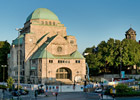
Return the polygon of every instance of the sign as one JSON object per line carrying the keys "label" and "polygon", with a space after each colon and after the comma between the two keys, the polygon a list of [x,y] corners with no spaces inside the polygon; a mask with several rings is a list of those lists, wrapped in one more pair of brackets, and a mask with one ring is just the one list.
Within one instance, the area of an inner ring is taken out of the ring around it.
{"label": "sign", "polygon": [[121,71],[121,78],[125,78],[125,71]]}

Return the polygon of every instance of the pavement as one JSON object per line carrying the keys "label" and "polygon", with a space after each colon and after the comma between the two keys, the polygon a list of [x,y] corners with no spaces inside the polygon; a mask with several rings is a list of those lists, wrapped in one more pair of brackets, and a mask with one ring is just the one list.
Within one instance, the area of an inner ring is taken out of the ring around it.
{"label": "pavement", "polygon": [[[57,100],[73,100],[71,99],[76,100],[100,100],[102,99],[98,93],[93,93],[77,92],[60,92],[59,94],[58,92]],[[47,100],[45,99],[50,100],[56,100],[56,96],[52,94],[54,93],[51,92],[46,93],[49,95],[47,97],[45,94],[39,95],[36,97],[34,95],[34,91],[30,91],[28,95],[21,95],[19,98],[19,100]],[[12,96],[10,92],[9,91],[5,91],[3,95],[2,90],[0,90],[0,100],[18,100],[18,97],[16,96]],[[107,100],[109,99],[113,99],[109,96],[103,95],[103,99]]]}

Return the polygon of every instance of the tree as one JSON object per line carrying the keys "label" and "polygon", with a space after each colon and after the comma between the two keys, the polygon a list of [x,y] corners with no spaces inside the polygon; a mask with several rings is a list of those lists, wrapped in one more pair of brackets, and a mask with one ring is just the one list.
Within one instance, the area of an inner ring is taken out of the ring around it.
{"label": "tree", "polygon": [[[128,68],[129,67],[135,65],[140,66],[140,44],[134,40],[123,39],[122,41],[118,40],[114,40],[113,38],[110,38],[107,42],[103,41],[96,47],[89,48],[85,50],[87,54],[88,53],[89,53],[86,57],[85,55],[86,61],[88,64],[90,69],[90,73],[98,74],[101,73],[105,73],[107,69],[107,73],[116,73],[116,74],[120,73],[120,68],[125,71],[127,72]],[[95,48],[99,48],[96,51],[95,53]],[[89,74],[92,75],[94,74]],[[96,72],[95,70],[96,68]],[[98,72],[97,70],[98,68]]]}
{"label": "tree", "polygon": [[[1,65],[7,65],[7,56],[10,51],[10,44],[6,41],[0,41],[0,81],[3,81],[3,77],[2,79],[3,73],[3,67],[2,69]],[[8,75],[8,69],[6,66],[5,71],[5,76],[4,74],[5,77],[5,81],[7,79]]]}
{"label": "tree", "polygon": [[12,77],[9,77],[7,81],[7,84],[8,88],[12,88],[13,85],[15,81],[14,80]]}

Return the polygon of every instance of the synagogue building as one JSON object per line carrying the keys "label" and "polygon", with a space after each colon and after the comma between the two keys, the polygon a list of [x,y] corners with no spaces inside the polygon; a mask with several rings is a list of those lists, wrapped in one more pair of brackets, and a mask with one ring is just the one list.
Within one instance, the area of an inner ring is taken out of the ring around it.
{"label": "synagogue building", "polygon": [[43,8],[39,8],[35,10],[34,10],[27,18],[23,28],[18,29],[19,33],[19,36],[14,40],[13,40],[11,45],[10,52],[8,60],[9,65],[8,74],[10,76],[17,82],[18,82],[18,71],[20,71],[20,82],[22,83],[40,84],[57,83],[55,82],[73,83],[75,79],[75,81],[81,81],[85,80],[86,72],[86,67],[85,58],[78,52],[77,48],[77,44],[75,36],[67,35],[66,28],[59,20],[57,16],[51,11],[49,9]]}

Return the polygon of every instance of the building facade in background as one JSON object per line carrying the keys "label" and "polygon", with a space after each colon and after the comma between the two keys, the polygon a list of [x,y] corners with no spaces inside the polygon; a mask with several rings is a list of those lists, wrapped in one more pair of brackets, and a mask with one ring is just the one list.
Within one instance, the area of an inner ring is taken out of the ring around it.
{"label": "building facade in background", "polygon": [[81,81],[85,79],[86,71],[86,66],[85,59],[77,50],[77,44],[75,36],[67,35],[66,28],[59,20],[57,16],[51,11],[45,8],[38,8],[30,14],[27,18],[23,28],[20,30],[20,34],[16,39],[12,41],[12,43],[10,51],[9,64],[8,75],[13,77],[17,83],[18,79],[18,59],[20,59],[20,82],[25,83],[41,84],[56,83],[56,82],[73,83],[75,79],[76,81],[80,80]]}

